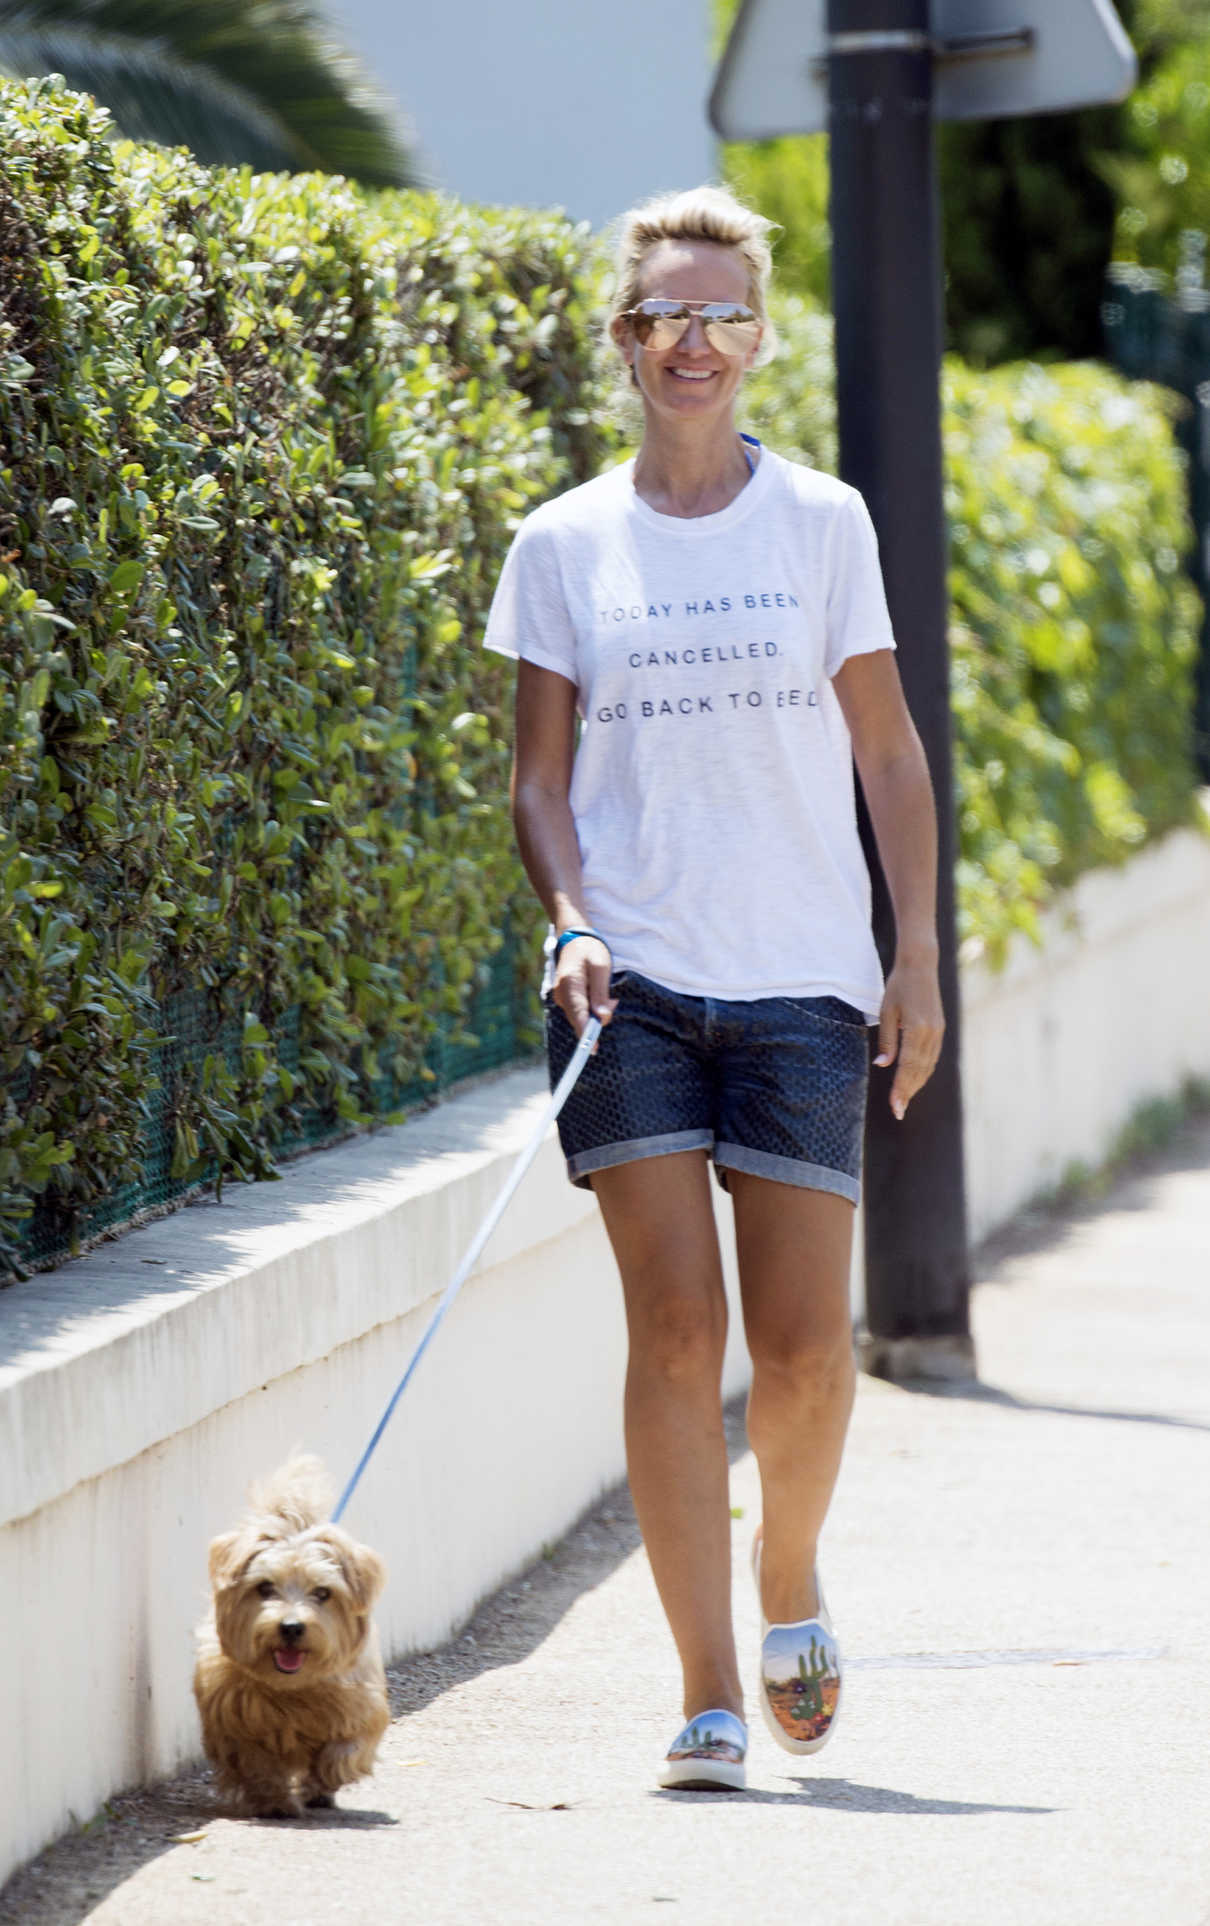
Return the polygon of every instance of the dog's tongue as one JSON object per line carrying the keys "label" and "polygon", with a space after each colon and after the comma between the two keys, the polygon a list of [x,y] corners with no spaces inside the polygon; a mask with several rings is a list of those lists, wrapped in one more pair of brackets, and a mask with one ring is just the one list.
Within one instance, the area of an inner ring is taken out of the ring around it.
{"label": "dog's tongue", "polygon": [[302,1667],[304,1660],[304,1654],[300,1649],[290,1647],[275,1648],[274,1655],[274,1661],[279,1672],[294,1673]]}

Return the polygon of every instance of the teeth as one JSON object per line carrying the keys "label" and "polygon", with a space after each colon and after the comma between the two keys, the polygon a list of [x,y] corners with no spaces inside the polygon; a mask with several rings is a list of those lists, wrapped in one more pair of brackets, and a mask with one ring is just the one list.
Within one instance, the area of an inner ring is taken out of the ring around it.
{"label": "teeth", "polygon": [[713,371],[694,371],[686,369],[670,369],[669,372],[678,378],[694,381],[698,381],[712,378]]}

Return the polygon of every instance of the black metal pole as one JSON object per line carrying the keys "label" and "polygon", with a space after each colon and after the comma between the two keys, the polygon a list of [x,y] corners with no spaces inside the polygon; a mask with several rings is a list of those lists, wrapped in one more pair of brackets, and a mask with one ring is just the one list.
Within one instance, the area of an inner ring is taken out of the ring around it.
{"label": "black metal pole", "polygon": [[[967,1375],[973,1367],[959,1062],[959,1014],[953,879],[955,858],[947,636],[946,540],[943,509],[939,382],[943,336],[938,207],[933,149],[932,74],[928,0],[828,0],[832,259],[841,476],[862,491],[875,522],[904,688],[929,761],[939,817],[939,935],[947,1036],[939,1067],[900,1125],[889,1112],[887,1072],[873,1072],[865,1169],[866,1369],[891,1377]],[[874,888],[875,933],[885,965],[893,952],[894,926],[887,892],[867,833]]]}

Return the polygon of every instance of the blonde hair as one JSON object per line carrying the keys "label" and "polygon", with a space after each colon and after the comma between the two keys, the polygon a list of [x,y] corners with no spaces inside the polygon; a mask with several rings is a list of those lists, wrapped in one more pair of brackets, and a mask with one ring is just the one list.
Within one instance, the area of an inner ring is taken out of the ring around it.
{"label": "blonde hair", "polygon": [[769,235],[777,225],[745,205],[728,188],[707,184],[688,190],[660,194],[633,207],[616,222],[615,288],[606,319],[607,332],[615,319],[637,304],[642,266],[647,254],[662,241],[707,242],[736,251],[748,271],[748,303],[765,326],[757,362],[766,363],[776,350],[776,334],[767,312],[767,292],[773,266]]}

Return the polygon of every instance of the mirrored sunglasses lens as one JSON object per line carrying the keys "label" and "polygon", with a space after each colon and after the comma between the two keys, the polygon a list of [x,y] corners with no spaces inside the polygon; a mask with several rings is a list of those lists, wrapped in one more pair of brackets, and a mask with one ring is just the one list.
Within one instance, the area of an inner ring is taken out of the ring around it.
{"label": "mirrored sunglasses lens", "polygon": [[657,352],[662,352],[675,345],[689,326],[689,314],[685,308],[671,303],[652,301],[641,303],[634,313],[633,322],[635,335],[641,346]]}
{"label": "mirrored sunglasses lens", "polygon": [[733,309],[724,314],[704,316],[704,330],[710,343],[720,352],[732,355],[741,354],[756,343],[760,324],[749,309]]}

